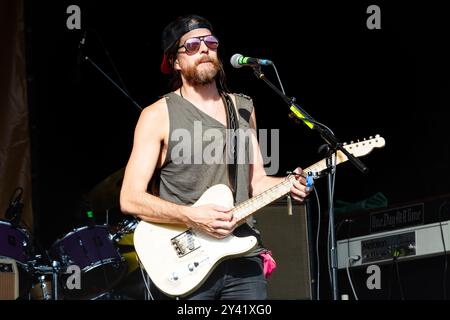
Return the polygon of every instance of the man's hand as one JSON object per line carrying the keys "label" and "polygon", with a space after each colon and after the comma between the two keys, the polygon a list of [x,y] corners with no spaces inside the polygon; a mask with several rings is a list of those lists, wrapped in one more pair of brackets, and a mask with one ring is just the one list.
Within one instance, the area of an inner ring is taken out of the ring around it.
{"label": "man's hand", "polygon": [[187,216],[188,220],[188,227],[199,230],[216,238],[224,238],[230,234],[237,227],[237,221],[230,209],[217,205],[210,204],[197,207],[190,207],[189,213]]}
{"label": "man's hand", "polygon": [[294,173],[298,174],[296,176],[296,180],[291,188],[291,194],[292,198],[300,202],[303,202],[306,197],[308,196],[314,186],[307,186],[307,183],[305,178],[300,175],[302,173],[302,169],[299,167],[294,170]]}

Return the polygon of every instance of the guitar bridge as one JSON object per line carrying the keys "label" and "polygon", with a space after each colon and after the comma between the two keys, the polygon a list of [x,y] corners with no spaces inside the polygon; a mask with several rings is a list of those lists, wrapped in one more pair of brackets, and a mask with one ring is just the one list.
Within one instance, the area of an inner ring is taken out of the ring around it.
{"label": "guitar bridge", "polygon": [[195,232],[191,229],[188,230],[171,239],[171,243],[177,254],[179,258],[180,258],[194,251],[199,248],[200,248],[200,242],[197,238]]}

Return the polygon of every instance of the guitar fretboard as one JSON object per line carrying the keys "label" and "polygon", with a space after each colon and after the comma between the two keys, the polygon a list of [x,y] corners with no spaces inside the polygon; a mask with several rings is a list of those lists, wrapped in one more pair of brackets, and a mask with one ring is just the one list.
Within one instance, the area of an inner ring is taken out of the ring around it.
{"label": "guitar fretboard", "polygon": [[[289,193],[292,186],[295,180],[296,180],[295,175],[289,175],[284,181],[278,184],[258,195],[238,205],[232,210],[234,215],[237,219],[240,222],[247,218],[255,212],[265,206]],[[307,176],[309,172],[319,172],[326,168],[325,162],[326,161],[322,160],[307,168],[303,170],[302,174],[303,178]]]}
{"label": "guitar fretboard", "polygon": [[236,220],[241,221],[245,219],[256,211],[270,203],[280,198],[285,195],[290,191],[291,187],[295,180],[295,176],[290,175],[283,182],[278,184],[273,187],[254,197],[236,206],[233,210],[233,215],[238,219]]}

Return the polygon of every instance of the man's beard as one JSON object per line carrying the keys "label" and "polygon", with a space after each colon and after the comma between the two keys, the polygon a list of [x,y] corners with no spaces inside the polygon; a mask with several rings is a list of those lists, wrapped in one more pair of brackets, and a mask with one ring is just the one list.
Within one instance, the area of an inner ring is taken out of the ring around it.
{"label": "man's beard", "polygon": [[[215,79],[216,76],[220,69],[221,65],[218,59],[214,59],[209,57],[206,57],[196,62],[194,66],[187,68],[183,70],[183,74],[187,82],[193,85],[206,85],[212,83]],[[202,70],[199,70],[198,67],[202,62],[209,62],[213,65],[206,68],[202,68]]]}

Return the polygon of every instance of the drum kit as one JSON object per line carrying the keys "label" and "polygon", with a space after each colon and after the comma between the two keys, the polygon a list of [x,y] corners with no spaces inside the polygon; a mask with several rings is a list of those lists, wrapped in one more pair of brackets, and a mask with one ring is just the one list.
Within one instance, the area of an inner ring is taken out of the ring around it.
{"label": "drum kit", "polygon": [[[109,209],[106,209],[106,224],[99,225],[94,223],[74,229],[54,242],[47,251],[37,247],[31,240],[27,230],[17,225],[7,221],[0,221],[0,288],[0,299],[51,300],[69,300],[80,299],[87,300],[114,299],[131,299],[117,290],[129,274],[136,270],[139,266],[133,244],[133,234],[138,222],[133,216],[127,216],[114,224],[108,223]],[[117,205],[105,196],[112,193],[115,202],[120,191],[120,183],[115,183],[123,174],[123,169],[119,172],[109,177],[90,192],[89,197],[99,210]],[[5,288],[11,288],[12,292],[2,293]],[[114,186],[111,190],[111,181]]]}

